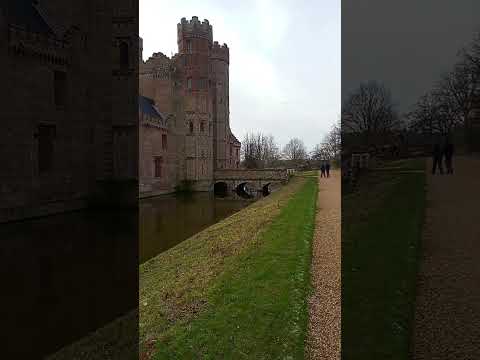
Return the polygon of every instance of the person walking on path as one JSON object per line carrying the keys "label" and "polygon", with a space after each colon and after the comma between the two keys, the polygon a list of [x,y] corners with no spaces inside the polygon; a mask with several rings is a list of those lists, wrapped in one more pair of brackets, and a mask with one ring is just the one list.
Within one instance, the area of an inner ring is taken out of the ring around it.
{"label": "person walking on path", "polygon": [[325,164],[326,177],[329,178],[330,176],[330,164],[327,160],[326,166]]}
{"label": "person walking on path", "polygon": [[452,143],[447,139],[445,144],[444,151],[446,170],[447,174],[453,174],[453,170],[452,159],[454,151],[454,147]]}
{"label": "person walking on path", "polygon": [[322,161],[321,168],[321,173],[320,177],[325,177],[325,172],[326,168],[324,163]]}
{"label": "person walking on path", "polygon": [[443,168],[442,164],[443,152],[441,147],[439,143],[438,142],[434,145],[433,154],[433,163],[432,174],[435,174],[438,167],[440,174],[443,174]]}

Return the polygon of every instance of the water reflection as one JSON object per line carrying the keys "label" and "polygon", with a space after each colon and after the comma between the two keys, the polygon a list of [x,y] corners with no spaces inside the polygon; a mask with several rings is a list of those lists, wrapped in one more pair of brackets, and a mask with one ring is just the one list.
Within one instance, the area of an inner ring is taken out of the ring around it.
{"label": "water reflection", "polygon": [[[0,269],[2,285],[0,316],[2,324],[0,359],[39,359],[86,335],[138,306],[138,210],[117,212],[91,212],[83,211],[0,225]],[[135,327],[132,327],[132,337],[136,337]]]}
{"label": "water reflection", "polygon": [[167,195],[141,200],[140,205],[140,261],[143,262],[172,247],[207,227],[221,220],[238,211],[249,204],[251,201],[224,198],[220,199],[215,197],[213,193],[196,193],[187,195]]}
{"label": "water reflection", "polygon": [[[139,210],[98,212],[82,211],[13,223],[0,224],[0,269],[2,288],[0,313],[2,346],[0,350],[0,359],[39,359],[58,350],[130,311],[138,306],[138,264],[175,245],[198,232],[248,205],[249,201],[222,199],[215,199],[214,194],[198,193],[190,196],[177,196],[171,195],[141,200]],[[131,326],[132,338],[137,336],[135,326]]]}

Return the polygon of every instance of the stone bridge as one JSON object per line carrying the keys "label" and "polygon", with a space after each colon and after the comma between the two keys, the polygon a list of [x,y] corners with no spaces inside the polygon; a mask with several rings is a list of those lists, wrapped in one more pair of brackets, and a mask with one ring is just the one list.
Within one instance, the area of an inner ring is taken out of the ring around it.
{"label": "stone bridge", "polygon": [[288,183],[288,175],[286,169],[217,169],[214,174],[213,190],[217,196],[223,197],[230,196],[245,198],[255,198],[265,196],[276,190],[282,185]]}

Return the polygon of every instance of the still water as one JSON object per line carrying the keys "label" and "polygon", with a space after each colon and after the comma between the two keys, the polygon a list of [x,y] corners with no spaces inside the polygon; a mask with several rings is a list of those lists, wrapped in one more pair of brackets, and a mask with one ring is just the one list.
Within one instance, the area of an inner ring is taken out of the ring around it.
{"label": "still water", "polygon": [[252,202],[248,200],[217,198],[211,193],[195,193],[187,195],[165,195],[141,200],[139,209],[140,213],[140,243],[139,254],[141,263],[174,246],[211,225],[223,219],[240,210]]}
{"label": "still water", "polygon": [[[248,205],[250,201],[240,200],[216,199],[212,193],[197,193],[190,196],[180,196],[170,195],[141,200],[138,209],[99,211],[86,210],[5,224],[0,224],[0,281],[2,285],[2,305],[0,309],[2,347],[0,351],[0,359],[38,359],[57,350],[138,307],[138,264],[170,248],[189,237]],[[134,323],[130,330],[133,338],[137,336]]]}
{"label": "still water", "polygon": [[[0,333],[0,359],[41,359],[46,355],[54,352],[137,307],[138,301],[138,209],[123,211],[113,210],[107,211],[79,211],[0,225],[0,280],[2,285],[0,315],[1,322]],[[132,338],[137,337],[136,324],[129,328]]]}

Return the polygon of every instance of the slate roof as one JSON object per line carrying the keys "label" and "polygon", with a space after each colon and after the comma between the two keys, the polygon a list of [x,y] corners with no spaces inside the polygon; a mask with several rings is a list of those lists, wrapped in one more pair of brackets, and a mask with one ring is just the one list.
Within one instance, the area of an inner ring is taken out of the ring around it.
{"label": "slate roof", "polygon": [[54,35],[53,31],[33,4],[32,0],[7,0],[2,6],[6,12],[9,23],[21,27],[30,32],[39,33],[50,35]]}
{"label": "slate roof", "polygon": [[143,113],[151,116],[156,118],[164,120],[165,117],[160,112],[155,106],[154,100],[143,96],[139,96],[139,110]]}
{"label": "slate roof", "polygon": [[235,136],[231,131],[230,133],[230,139],[232,142],[237,144],[240,145],[241,143]]}

